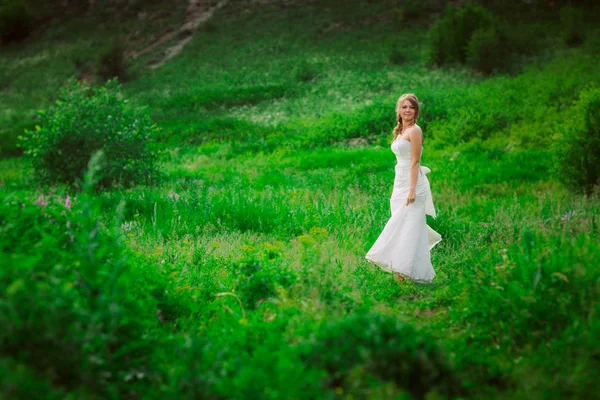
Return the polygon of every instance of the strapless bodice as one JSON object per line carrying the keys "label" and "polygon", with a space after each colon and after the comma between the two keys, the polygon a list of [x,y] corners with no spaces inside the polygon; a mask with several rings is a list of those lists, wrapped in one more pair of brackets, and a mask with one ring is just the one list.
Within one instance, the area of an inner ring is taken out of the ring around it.
{"label": "strapless bodice", "polygon": [[392,143],[391,148],[392,152],[396,155],[397,163],[406,163],[411,161],[411,144],[408,140],[398,138]]}
{"label": "strapless bodice", "polygon": [[[391,149],[396,156],[397,163],[395,167],[395,179],[392,197],[400,197],[405,198],[410,186],[410,174],[412,163],[411,146],[411,142],[403,139],[396,139],[391,145]],[[430,171],[429,167],[419,165],[419,172],[416,185],[417,195],[425,195],[425,213],[435,217],[435,211],[431,197],[430,185],[426,176]]]}

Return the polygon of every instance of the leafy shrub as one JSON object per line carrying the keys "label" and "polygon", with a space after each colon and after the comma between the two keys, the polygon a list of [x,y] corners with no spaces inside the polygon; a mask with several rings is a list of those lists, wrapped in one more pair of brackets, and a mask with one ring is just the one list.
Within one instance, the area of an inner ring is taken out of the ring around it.
{"label": "leafy shrub", "polygon": [[403,323],[391,317],[377,314],[359,314],[326,324],[315,336],[305,356],[307,362],[328,371],[329,387],[336,387],[347,383],[351,371],[359,365],[382,380],[395,383],[397,387],[407,390],[417,399],[423,399],[428,392],[435,390],[448,395],[456,392],[458,388],[453,372],[440,349],[433,339],[417,331],[409,325]]}
{"label": "leafy shrub", "polygon": [[23,40],[28,37],[34,27],[35,21],[34,16],[27,5],[27,2],[19,0],[7,0],[0,8],[0,43],[6,43]]}
{"label": "leafy shrub", "polygon": [[37,201],[25,200],[9,194],[0,197],[0,262],[3,266],[0,275],[0,355],[26,367],[28,371],[34,371],[54,386],[75,390],[84,387],[103,398],[127,397],[143,389],[157,374],[150,362],[153,347],[151,338],[144,334],[146,328],[156,323],[155,307],[146,297],[142,303],[139,298],[143,292],[118,241],[119,228],[102,219],[103,205],[92,195],[98,163],[94,160],[82,191],[75,200],[58,192],[40,196]]}
{"label": "leafy shrub", "polygon": [[[465,282],[469,282],[460,303],[451,311],[458,324],[468,324],[468,347],[475,349],[486,349],[486,355],[505,354],[536,359],[535,363],[522,372],[525,377],[532,373],[551,376],[558,370],[565,371],[565,375],[559,379],[543,382],[544,387],[555,392],[558,398],[570,397],[587,398],[584,392],[592,387],[588,368],[582,367],[587,364],[598,366],[598,354],[594,340],[600,332],[600,326],[594,317],[598,312],[598,304],[600,271],[597,267],[600,262],[600,251],[597,235],[586,233],[573,234],[569,225],[578,224],[572,211],[551,220],[549,229],[535,233],[526,231],[518,242],[505,249],[490,249],[479,256],[479,260],[465,270]],[[515,373],[510,365],[489,365],[493,372]],[[480,357],[465,349],[459,357]],[[557,357],[547,357],[553,353]],[[465,363],[459,360],[457,364]]]}
{"label": "leafy shrub", "polygon": [[248,309],[256,309],[260,304],[260,302],[270,297],[274,296],[278,287],[287,287],[291,285],[295,278],[292,273],[281,266],[274,266],[268,263],[262,263],[256,260],[249,260],[238,264],[236,273],[240,278],[236,288],[236,292],[240,297]]}
{"label": "leafy shrub", "polygon": [[[591,315],[595,306],[593,299],[597,297],[599,289],[595,283],[600,275],[596,268],[600,255],[600,249],[593,239],[584,234],[572,237],[566,232],[557,237],[551,237],[526,231],[520,241],[506,249],[483,257],[482,261],[466,272],[474,285],[465,302],[466,309],[461,311],[462,318],[473,323],[489,332],[491,322],[498,343],[511,347],[520,348],[533,341],[549,339],[566,329],[583,322]],[[548,252],[548,248],[561,249],[560,256],[555,256]],[[568,215],[561,217],[567,222]],[[495,268],[488,267],[493,261]],[[483,336],[482,340],[491,340]]]}
{"label": "leafy shrub", "polygon": [[321,384],[322,373],[316,368],[304,365],[298,353],[298,348],[286,340],[287,328],[291,318],[297,317],[298,310],[285,311],[277,308],[277,317],[266,323],[260,313],[253,313],[239,321],[228,313],[221,314],[199,337],[190,335],[179,341],[173,349],[175,362],[169,367],[172,395],[165,398],[182,399],[278,399],[282,398],[303,399],[332,398],[329,394],[324,393]]}
{"label": "leafy shrub", "polygon": [[472,68],[486,74],[490,74],[495,70],[505,70],[510,64],[511,52],[508,46],[509,40],[503,32],[492,26],[492,27],[481,28],[475,31],[468,42],[466,54],[466,63]]}
{"label": "leafy shrub", "polygon": [[100,186],[107,186],[117,184],[131,185],[152,180],[157,176],[157,154],[153,151],[151,142],[157,131],[156,125],[152,123],[148,112],[143,109],[135,109],[127,106],[127,101],[121,98],[119,92],[120,87],[115,79],[107,83],[105,87],[90,90],[73,81],[61,90],[59,100],[46,111],[42,113],[41,127],[37,126],[35,130],[28,132],[24,139],[25,154],[31,158],[37,181],[54,184],[58,182],[73,183],[82,175],[92,154],[103,149],[105,156],[103,175]]}
{"label": "leafy shrub", "polygon": [[464,64],[467,59],[467,48],[472,36],[477,30],[493,25],[495,22],[491,13],[486,9],[478,5],[468,3],[459,8],[451,5],[447,7],[441,19],[436,22],[429,32],[428,37],[430,52],[429,56],[430,62],[436,65],[440,65],[457,63]]}
{"label": "leafy shrub", "polygon": [[553,152],[555,156],[555,174],[564,185],[576,191],[590,194],[595,190],[599,189],[600,181],[600,89],[593,87],[583,91],[575,104],[571,109],[570,116],[560,127],[554,141]]}
{"label": "leafy shrub", "polygon": [[127,67],[125,62],[124,47],[120,41],[115,41],[102,52],[98,60],[97,71],[97,75],[104,81],[114,78],[118,78],[122,81],[127,78]]}

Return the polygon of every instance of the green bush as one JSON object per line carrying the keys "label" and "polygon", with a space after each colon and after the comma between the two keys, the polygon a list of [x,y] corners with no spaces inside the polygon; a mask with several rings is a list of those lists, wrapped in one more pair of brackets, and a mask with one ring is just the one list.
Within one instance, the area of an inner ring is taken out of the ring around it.
{"label": "green bush", "polygon": [[472,68],[488,75],[496,70],[505,70],[510,65],[511,57],[511,52],[509,46],[509,39],[503,32],[492,26],[479,29],[475,31],[468,42],[466,54],[466,63]]}
{"label": "green bush", "polygon": [[277,287],[287,287],[291,285],[295,279],[294,275],[290,271],[283,267],[279,266],[274,266],[268,262],[262,263],[257,260],[247,260],[236,264],[236,273],[239,278],[235,291],[240,297],[244,305],[249,309],[256,309],[265,299],[275,296]]}
{"label": "green bush", "polygon": [[29,36],[35,24],[35,19],[28,6],[27,2],[19,0],[7,0],[0,8],[0,43],[6,43],[23,40]]}
{"label": "green bush", "polygon": [[84,190],[74,199],[63,193],[48,193],[36,199],[25,200],[9,193],[0,197],[0,308],[0,357],[14,360],[14,364],[22,365],[24,373],[18,379],[27,379],[34,372],[53,386],[75,391],[84,388],[102,398],[128,397],[141,390],[157,376],[158,372],[150,361],[153,353],[152,340],[145,331],[157,323],[156,307],[143,292],[137,277],[119,243],[120,228],[117,220],[115,225],[103,219],[103,204],[92,195],[98,164],[95,159],[85,181]]}
{"label": "green bush", "polygon": [[157,177],[157,154],[152,147],[152,141],[157,131],[156,125],[152,123],[148,112],[144,109],[136,109],[128,106],[127,101],[121,97],[119,91],[120,87],[116,80],[111,80],[102,88],[88,89],[73,81],[61,90],[59,100],[46,111],[42,113],[40,125],[23,137],[24,153],[31,158],[36,180],[45,183],[55,183],[62,182],[71,184],[81,178],[93,153],[101,149],[106,154],[103,168],[103,177],[99,186],[122,184],[127,186],[150,181]]}
{"label": "green bush", "polygon": [[600,88],[592,87],[583,91],[573,107],[566,121],[559,126],[560,131],[556,134],[553,143],[553,153],[555,157],[554,171],[559,180],[567,187],[579,192],[590,194],[599,189],[600,183]]}
{"label": "green bush", "polygon": [[409,325],[403,323],[389,316],[374,314],[358,314],[327,324],[315,335],[305,356],[307,362],[328,372],[328,387],[335,387],[347,384],[353,369],[360,367],[382,380],[392,382],[398,387],[409,392],[417,399],[425,398],[427,392],[434,391],[448,395],[456,394],[459,389],[453,372],[434,339],[417,331]]}
{"label": "green bush", "polygon": [[[582,233],[573,238],[569,232],[553,237],[526,231],[519,242],[503,250],[483,255],[481,262],[466,270],[472,288],[464,300],[464,305],[467,309],[461,311],[462,321],[474,323],[473,334],[476,338],[480,327],[490,332],[490,324],[497,336],[492,339],[483,335],[480,339],[485,341],[494,340],[499,344],[512,349],[524,348],[527,344],[537,345],[539,340],[548,340],[573,327],[585,332],[588,319],[597,307],[593,299],[597,298],[599,288],[596,284],[600,275],[596,267],[600,258],[600,249],[592,237]],[[556,219],[555,226],[564,227],[574,215],[567,213]],[[560,256],[550,253],[547,249],[560,249]],[[489,263],[494,263],[495,268],[489,268]]]}
{"label": "green bush", "polygon": [[[457,369],[478,359],[487,363],[471,349],[485,349],[488,361],[505,354],[512,354],[514,359],[524,358],[531,361],[517,370],[521,376],[543,375],[543,387],[555,393],[557,398],[588,398],[584,393],[593,387],[589,372],[598,368],[598,353],[593,338],[598,337],[600,327],[595,318],[599,310],[597,299],[600,294],[600,271],[597,267],[600,262],[600,249],[597,236],[592,233],[573,234],[579,229],[572,227],[581,223],[581,218],[574,210],[551,218],[545,231],[525,231],[519,241],[503,249],[490,248],[479,256],[479,260],[464,269],[464,290],[459,303],[451,311],[455,324],[469,327],[465,339],[467,348],[458,348]],[[489,363],[483,377],[471,377],[476,380],[491,379],[500,384],[516,371],[511,364]],[[547,380],[557,371],[566,371],[560,378]],[[509,396],[506,398],[520,398],[523,396]],[[557,357],[547,357],[552,353]]]}
{"label": "green bush", "polygon": [[[173,350],[173,356],[169,370],[170,376],[168,388],[173,390],[170,394],[160,398],[181,399],[318,399],[333,398],[330,393],[324,392],[321,384],[322,374],[319,370],[303,364],[298,353],[298,347],[286,340],[290,319],[297,317],[298,310],[285,311],[277,308],[277,317],[269,322],[264,321],[260,311],[249,315],[239,321],[228,313],[218,312],[217,317],[201,335],[187,335],[176,341]],[[230,297],[232,308],[237,311],[236,300]]]}
{"label": "green bush", "polygon": [[467,61],[467,48],[472,36],[477,30],[494,25],[495,21],[491,13],[486,9],[478,5],[468,3],[460,8],[450,5],[447,7],[441,19],[436,22],[429,32],[428,36],[429,46],[429,60],[432,64],[439,65],[458,63],[463,64]]}

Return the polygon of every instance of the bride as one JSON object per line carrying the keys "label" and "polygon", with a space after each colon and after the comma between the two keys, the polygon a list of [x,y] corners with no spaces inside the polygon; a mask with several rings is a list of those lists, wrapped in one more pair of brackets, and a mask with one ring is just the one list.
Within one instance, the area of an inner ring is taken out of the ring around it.
{"label": "bride", "polygon": [[385,270],[394,273],[397,280],[401,282],[407,279],[417,282],[427,283],[433,280],[435,273],[430,258],[430,250],[442,240],[441,236],[426,224],[426,214],[436,217],[432,200],[429,182],[425,174],[430,172],[429,168],[420,165],[422,150],[423,136],[421,128],[416,124],[419,114],[419,103],[415,94],[404,94],[399,99],[396,106],[396,116],[398,124],[395,128],[391,148],[396,156],[395,177],[392,195],[390,200],[391,208],[391,216],[380,235],[366,255],[366,259]]}

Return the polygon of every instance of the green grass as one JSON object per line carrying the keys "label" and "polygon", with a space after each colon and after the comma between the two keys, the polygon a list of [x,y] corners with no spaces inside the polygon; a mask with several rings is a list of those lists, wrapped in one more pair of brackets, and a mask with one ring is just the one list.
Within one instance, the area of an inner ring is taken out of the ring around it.
{"label": "green grass", "polygon": [[[59,361],[44,366],[27,352],[0,345],[1,390],[10,398],[20,385],[31,385],[39,398],[152,398],[327,398],[428,398],[587,398],[594,393],[594,378],[600,369],[597,346],[600,249],[598,197],[575,194],[557,183],[550,144],[561,137],[561,123],[568,121],[572,102],[586,86],[600,84],[591,40],[574,49],[562,44],[559,31],[549,34],[555,15],[537,22],[514,20],[515,26],[543,32],[537,51],[523,57],[513,74],[483,78],[464,68],[432,69],[425,64],[425,37],[432,15],[403,25],[389,2],[366,2],[354,8],[333,1],[303,5],[276,3],[238,14],[232,4],[215,13],[210,28],[201,29],[181,54],[154,71],[144,67],[151,54],[131,65],[135,79],[124,84],[123,95],[137,105],[149,106],[162,131],[164,179],[158,185],[108,190],[93,195],[69,192],[67,188],[32,187],[29,161],[13,157],[0,160],[0,260],[9,265],[0,275],[0,311],[11,310],[11,332],[45,331],[47,340],[72,351],[73,369],[90,372],[71,375]],[[432,285],[397,284],[392,276],[366,262],[364,255],[388,219],[395,160],[389,148],[396,97],[412,90],[424,104],[421,122],[425,138],[422,165],[427,165],[438,217],[427,221],[444,239],[431,253],[437,275]],[[0,58],[8,73],[2,76],[0,131],[14,139],[16,124],[35,124],[35,109],[46,107],[65,78],[76,73],[71,63],[77,54],[94,54],[86,28],[76,40],[53,41],[54,27]],[[386,358],[388,346],[412,369],[426,363],[435,382],[419,390],[390,372],[403,366]],[[77,279],[78,265],[98,267],[97,292],[86,292]],[[128,272],[121,276],[114,272],[112,253],[122,252]],[[64,344],[61,317],[74,326],[73,343]],[[115,315],[87,305],[102,300],[114,305]],[[98,324],[80,342],[76,332],[92,320]],[[401,48],[406,62],[393,63],[392,49]],[[3,335],[2,341],[27,345],[23,338]],[[64,210],[65,195],[73,197],[72,213]],[[344,342],[361,350],[345,354]],[[76,32],[77,22],[63,28],[64,32]],[[43,194],[49,206],[35,205]],[[342,330],[342,345],[332,345]]]}

